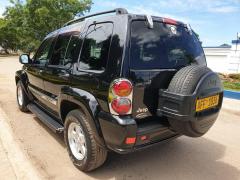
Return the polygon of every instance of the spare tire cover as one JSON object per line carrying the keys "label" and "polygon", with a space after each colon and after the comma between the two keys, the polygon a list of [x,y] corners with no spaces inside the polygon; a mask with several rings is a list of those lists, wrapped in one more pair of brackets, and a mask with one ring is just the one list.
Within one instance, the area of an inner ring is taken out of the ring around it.
{"label": "spare tire cover", "polygon": [[[178,71],[174,76],[169,85],[168,90],[170,92],[178,94],[187,95],[191,95],[195,90],[198,84],[200,79],[206,74],[210,72],[212,72],[209,68],[205,66],[196,65],[192,65],[183,68]],[[182,134],[192,137],[197,137],[201,136],[207,132],[212,126],[216,120],[216,116],[213,118],[208,118],[206,117],[202,119],[196,119],[196,121],[181,121],[174,119],[169,118],[169,122],[172,128],[179,133]],[[215,74],[215,78],[220,82],[219,78],[217,74]],[[215,85],[218,86],[222,83],[219,83]],[[198,90],[202,92],[203,89]]]}

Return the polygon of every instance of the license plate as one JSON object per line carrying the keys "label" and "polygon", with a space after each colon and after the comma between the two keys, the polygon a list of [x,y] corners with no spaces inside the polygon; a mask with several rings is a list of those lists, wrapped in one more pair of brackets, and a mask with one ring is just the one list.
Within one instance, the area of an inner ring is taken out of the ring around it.
{"label": "license plate", "polygon": [[199,99],[197,100],[196,105],[196,112],[202,111],[206,109],[208,109],[212,107],[217,106],[219,102],[219,95],[213,95],[215,96],[206,97],[208,98]]}

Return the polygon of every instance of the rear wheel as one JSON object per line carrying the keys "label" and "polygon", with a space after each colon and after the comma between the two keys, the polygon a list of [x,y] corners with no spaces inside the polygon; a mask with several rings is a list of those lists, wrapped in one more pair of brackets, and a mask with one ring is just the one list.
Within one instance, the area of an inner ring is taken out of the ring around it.
{"label": "rear wheel", "polygon": [[[189,95],[193,93],[194,92],[199,81],[205,74],[211,72],[211,70],[207,67],[205,66],[193,65],[192,66],[188,66],[183,68],[176,73],[169,85],[168,90],[168,91],[173,93],[185,95]],[[182,134],[192,137],[197,137],[201,136],[207,132],[213,124],[216,121],[210,121],[207,119],[200,121],[182,121],[174,119],[169,118],[169,122],[173,129]]]}
{"label": "rear wheel", "polygon": [[93,132],[91,128],[85,115],[79,110],[74,110],[70,112],[69,112],[66,118],[65,122],[65,126],[64,137],[68,152],[71,159],[74,165],[79,169],[83,171],[91,171],[102,165],[105,161],[107,157],[107,150],[104,148],[99,146],[95,140],[93,134]]}
{"label": "rear wheel", "polygon": [[28,98],[23,88],[22,82],[19,80],[17,83],[16,93],[17,97],[17,101],[19,109],[23,112],[27,112],[29,111],[27,107],[27,106],[29,102]]}

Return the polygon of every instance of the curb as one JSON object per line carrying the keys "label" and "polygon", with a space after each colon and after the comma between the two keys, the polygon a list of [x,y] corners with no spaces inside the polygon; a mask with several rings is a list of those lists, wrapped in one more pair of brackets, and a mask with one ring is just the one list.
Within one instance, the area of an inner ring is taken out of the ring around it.
{"label": "curb", "polygon": [[226,90],[224,90],[224,97],[232,99],[240,100],[240,92],[236,91]]}
{"label": "curb", "polygon": [[19,146],[13,136],[12,130],[9,124],[7,123],[10,122],[10,121],[7,116],[3,111],[4,110],[0,109],[0,138],[2,142],[3,147],[7,153],[7,158],[8,156],[9,161],[13,168],[13,170],[16,176],[16,179],[20,179],[22,180],[27,179],[36,180],[40,180],[40,176],[39,175],[29,160],[24,154]]}

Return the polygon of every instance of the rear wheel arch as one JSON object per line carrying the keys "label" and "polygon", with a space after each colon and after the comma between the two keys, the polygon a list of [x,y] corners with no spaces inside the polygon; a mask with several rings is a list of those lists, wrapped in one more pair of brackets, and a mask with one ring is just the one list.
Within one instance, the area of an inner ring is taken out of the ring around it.
{"label": "rear wheel arch", "polygon": [[105,143],[102,135],[102,131],[101,131],[99,122],[93,111],[91,109],[87,103],[77,100],[70,96],[67,97],[69,98],[61,100],[59,110],[61,119],[62,119],[64,125],[67,114],[76,109],[80,110],[87,118],[91,127],[92,128],[95,135],[96,140],[100,145],[105,146]]}
{"label": "rear wheel arch", "polygon": [[69,112],[73,110],[78,109],[83,113],[85,114],[82,109],[79,105],[80,104],[77,104],[68,100],[62,100],[60,104],[60,116],[64,124],[64,122],[66,117]]}

